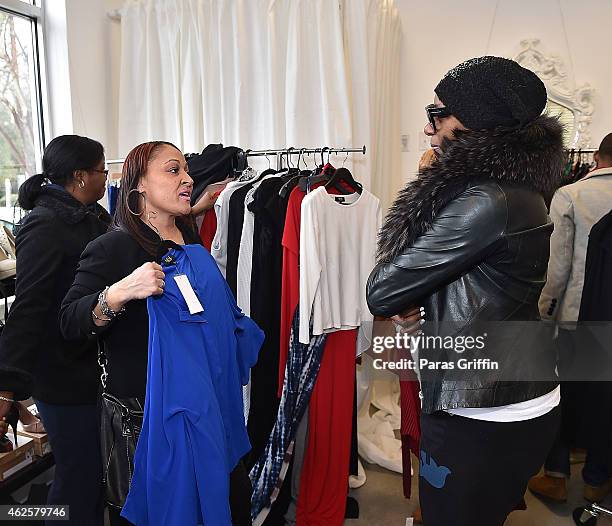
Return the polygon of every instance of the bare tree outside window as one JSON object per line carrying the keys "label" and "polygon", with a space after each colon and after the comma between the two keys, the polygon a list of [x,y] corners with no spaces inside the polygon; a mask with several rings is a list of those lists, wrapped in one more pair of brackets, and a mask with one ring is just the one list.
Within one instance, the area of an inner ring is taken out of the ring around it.
{"label": "bare tree outside window", "polygon": [[38,119],[38,109],[35,55],[34,51],[33,24],[31,20],[6,12],[0,11],[0,220],[8,222],[13,221],[13,208],[16,202],[18,188],[25,178],[36,172],[36,151],[38,147],[36,119]]}

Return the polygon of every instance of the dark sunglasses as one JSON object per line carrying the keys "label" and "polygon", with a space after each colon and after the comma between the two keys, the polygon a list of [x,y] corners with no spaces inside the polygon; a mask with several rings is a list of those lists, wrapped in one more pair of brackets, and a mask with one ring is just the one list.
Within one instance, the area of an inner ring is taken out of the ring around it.
{"label": "dark sunglasses", "polygon": [[109,170],[107,169],[103,170],[91,169],[87,171],[90,171],[100,173],[104,173],[108,178]]}
{"label": "dark sunglasses", "polygon": [[430,104],[425,107],[426,115],[427,113],[428,120],[432,127],[435,133],[437,130],[435,120],[437,118],[443,118],[451,116],[452,112],[448,108],[444,107],[439,107],[434,104]]}

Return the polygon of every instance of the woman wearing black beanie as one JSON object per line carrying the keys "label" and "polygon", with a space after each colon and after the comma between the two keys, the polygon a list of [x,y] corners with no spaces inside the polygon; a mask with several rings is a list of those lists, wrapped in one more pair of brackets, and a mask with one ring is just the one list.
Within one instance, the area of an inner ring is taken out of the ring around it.
{"label": "woman wearing black beanie", "polygon": [[[548,328],[539,321],[538,299],[545,280],[552,224],[547,213],[546,201],[559,185],[564,161],[561,124],[554,118],[542,115],[547,99],[545,86],[535,74],[511,60],[488,56],[464,62],[450,71],[436,87],[434,103],[426,108],[429,121],[425,130],[436,153],[435,161],[401,191],[386,219],[379,241],[378,262],[368,282],[367,298],[372,314],[393,319],[400,326],[417,305],[425,308],[424,336],[442,337],[453,345],[420,347],[416,352],[422,402],[420,472],[420,499],[424,524],[431,526],[502,526],[508,514],[521,502],[529,478],[539,470],[558,428],[559,387],[555,371],[555,354]],[[466,342],[477,341],[470,350]]]}

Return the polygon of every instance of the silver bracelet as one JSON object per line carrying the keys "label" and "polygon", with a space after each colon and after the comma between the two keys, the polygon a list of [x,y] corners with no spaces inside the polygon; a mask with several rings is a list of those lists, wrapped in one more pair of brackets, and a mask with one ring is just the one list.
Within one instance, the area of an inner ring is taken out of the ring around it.
{"label": "silver bracelet", "polygon": [[102,314],[110,319],[112,319],[123,313],[125,310],[125,306],[121,307],[120,311],[115,311],[111,309],[108,305],[106,296],[109,289],[108,285],[100,294],[98,298],[99,306],[100,304],[100,309]]}
{"label": "silver bracelet", "polygon": [[99,317],[95,312],[95,306],[93,311],[92,309],[92,316],[96,321],[109,322],[113,320],[111,318],[107,318]]}
{"label": "silver bracelet", "polygon": [[15,401],[14,399],[10,399],[6,397],[2,396],[0,396],[0,400],[5,401],[11,403],[15,403]]}

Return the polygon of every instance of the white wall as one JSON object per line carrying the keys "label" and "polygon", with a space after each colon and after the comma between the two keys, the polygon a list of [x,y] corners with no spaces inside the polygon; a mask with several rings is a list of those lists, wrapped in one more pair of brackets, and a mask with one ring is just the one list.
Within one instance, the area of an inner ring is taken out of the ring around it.
{"label": "white wall", "polygon": [[[519,42],[526,38],[539,38],[547,53],[557,54],[565,61],[570,79],[576,86],[588,82],[596,89],[595,111],[591,128],[594,146],[598,145],[604,135],[612,131],[612,99],[609,94],[612,83],[612,34],[610,23],[612,19],[612,1],[602,0],[499,0],[495,18],[496,0],[438,0],[434,2],[422,0],[395,0],[401,12],[404,35],[401,78],[402,99],[401,118],[402,134],[409,134],[410,151],[402,154],[402,163],[405,179],[414,176],[421,154],[419,135],[426,122],[424,106],[432,102],[434,87],[448,69],[466,59],[487,54],[512,57],[520,50]],[[561,9],[567,26],[567,41],[563,28]]]}
{"label": "white wall", "polygon": [[[612,85],[612,32],[609,27],[612,16],[612,2],[608,0],[560,0],[568,32],[566,41],[558,0],[499,0],[495,18],[496,0],[395,0],[401,12],[404,36],[402,56],[401,87],[402,92],[401,117],[402,134],[408,134],[410,152],[401,154],[405,179],[414,175],[420,154],[419,135],[425,123],[424,106],[432,101],[434,87],[446,71],[463,60],[488,53],[512,57],[519,51],[519,41],[525,38],[539,38],[547,52],[559,55],[566,63],[571,80],[579,85],[588,81],[596,90],[596,107],[591,129],[595,146],[612,128],[612,99],[607,95]],[[100,140],[105,144],[108,159],[117,155],[117,120],[120,56],[120,22],[109,19],[105,13],[122,6],[123,0],[63,0],[66,5],[70,65],[71,95],[74,131]]]}
{"label": "white wall", "polygon": [[[107,159],[116,158],[119,156],[118,147],[118,118],[119,96],[120,65],[121,51],[121,22],[117,20],[111,20],[107,18],[106,22],[108,38],[108,46],[107,65],[109,74],[108,79],[110,85],[107,103],[108,115],[109,137],[107,145]],[[124,4],[123,0],[105,0],[106,8],[108,12],[118,9]]]}
{"label": "white wall", "polygon": [[74,133],[94,138],[107,145],[112,133],[109,124],[109,96],[111,88],[110,75],[110,63],[108,59],[109,35],[109,21],[106,16],[106,4],[98,0],[66,0],[68,40]]}
{"label": "white wall", "polygon": [[119,45],[118,41],[120,26],[106,16],[108,11],[121,6],[123,0],[45,0],[46,50],[48,65],[50,108],[52,126],[47,141],[60,134],[73,133],[87,136],[100,141],[105,147],[108,158],[116,154],[116,113],[113,109],[113,101],[118,89]]}
{"label": "white wall", "polygon": [[71,88],[66,20],[66,0],[49,0],[43,3],[45,23],[45,35],[44,42],[45,46],[46,74],[49,108],[49,116],[45,120],[49,128],[45,132],[45,137],[48,143],[54,136],[72,133],[73,129]]}

